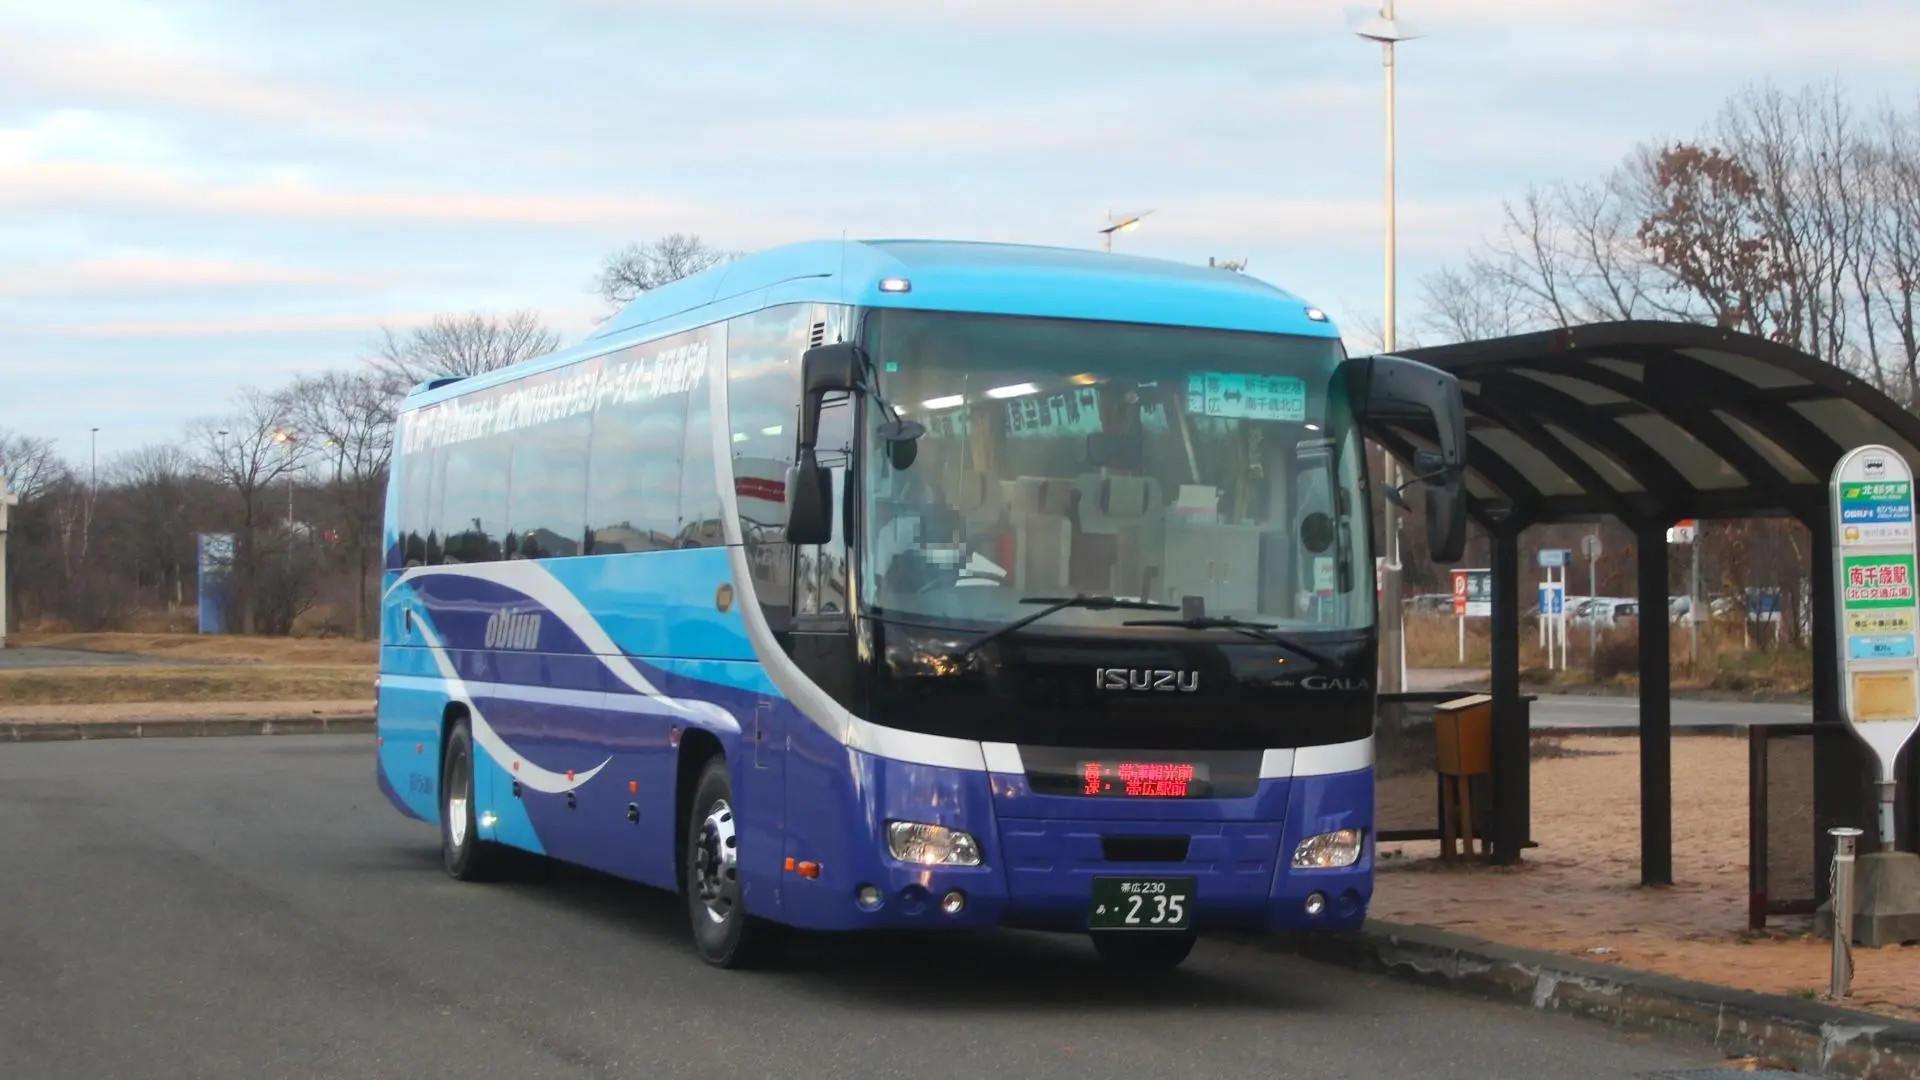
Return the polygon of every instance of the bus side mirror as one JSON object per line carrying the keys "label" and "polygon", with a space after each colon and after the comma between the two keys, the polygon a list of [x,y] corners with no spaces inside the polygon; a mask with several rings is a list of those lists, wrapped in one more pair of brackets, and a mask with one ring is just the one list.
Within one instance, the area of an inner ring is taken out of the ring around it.
{"label": "bus side mirror", "polygon": [[798,452],[795,463],[787,469],[785,489],[786,523],[783,540],[791,544],[807,546],[826,544],[832,539],[832,484],[830,471],[819,466],[813,447],[802,447]]}
{"label": "bus side mirror", "polygon": [[865,365],[865,355],[857,345],[849,342],[811,347],[802,356],[802,410],[799,423],[798,445],[805,450],[811,450],[816,446],[821,413],[826,395],[834,393],[852,393],[861,383]]}
{"label": "bus side mirror", "polygon": [[[1463,491],[1467,445],[1466,415],[1458,378],[1434,367],[1397,356],[1383,355],[1350,361],[1349,384],[1363,424],[1382,424],[1397,420],[1433,425],[1439,449],[1415,454],[1413,481],[1425,485],[1428,553],[1437,564],[1461,559],[1466,541],[1466,503]],[[1399,490],[1388,490],[1386,497],[1404,506]]]}
{"label": "bus side mirror", "polygon": [[813,346],[803,354],[801,366],[802,401],[795,462],[786,472],[785,499],[787,518],[784,539],[790,544],[815,545],[830,542],[832,534],[832,485],[830,472],[820,467],[816,455],[819,425],[824,402],[829,394],[854,392],[860,385],[867,361],[861,349],[852,342]]}

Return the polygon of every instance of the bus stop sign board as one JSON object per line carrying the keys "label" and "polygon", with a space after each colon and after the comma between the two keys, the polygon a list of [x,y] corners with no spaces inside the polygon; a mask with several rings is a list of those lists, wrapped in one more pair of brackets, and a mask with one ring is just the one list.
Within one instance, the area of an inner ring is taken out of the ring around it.
{"label": "bus stop sign board", "polygon": [[[1920,656],[1916,656],[1916,622],[1920,620],[1920,599],[1916,593],[1916,551],[1913,474],[1906,460],[1887,446],[1864,446],[1849,453],[1834,467],[1830,488],[1832,514],[1844,716],[1854,731],[1878,758],[1883,802],[1889,794],[1897,757],[1920,723]],[[1886,825],[1888,806],[1883,806],[1883,831]]]}

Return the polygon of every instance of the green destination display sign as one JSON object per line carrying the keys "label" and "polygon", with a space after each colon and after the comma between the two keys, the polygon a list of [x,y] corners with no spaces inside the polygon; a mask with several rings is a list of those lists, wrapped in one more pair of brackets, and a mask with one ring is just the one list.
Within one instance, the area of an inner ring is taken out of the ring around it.
{"label": "green destination display sign", "polygon": [[1916,593],[1916,551],[1912,469],[1902,455],[1885,446],[1866,446],[1844,455],[1829,478],[1834,548],[1832,553],[1844,716],[1853,731],[1875,754],[1879,770],[1881,839],[1890,843],[1893,836],[1893,778],[1897,757],[1920,723],[1920,660],[1916,648],[1920,603]]}

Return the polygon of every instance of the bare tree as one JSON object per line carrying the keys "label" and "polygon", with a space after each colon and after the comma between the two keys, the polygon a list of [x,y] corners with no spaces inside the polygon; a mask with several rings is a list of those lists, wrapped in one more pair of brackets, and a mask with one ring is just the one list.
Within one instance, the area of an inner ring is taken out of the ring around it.
{"label": "bare tree", "polygon": [[66,473],[66,467],[59,457],[52,440],[14,433],[0,427],[0,476],[7,477],[7,489],[25,504],[37,499]]}
{"label": "bare tree", "polygon": [[1870,381],[1912,407],[1920,403],[1920,107],[1903,113],[1886,108],[1877,120],[1877,145],[1867,174],[1872,207],[1868,214],[1869,255],[1855,267],[1864,300],[1862,315],[1865,361]]}
{"label": "bare tree", "polygon": [[136,587],[151,571],[152,583],[165,594],[170,584],[173,604],[184,600],[184,577],[193,560],[193,535],[190,526],[194,465],[182,447],[156,443],[120,456],[104,471],[114,497],[105,540],[115,548],[110,558],[121,570],[131,570]]}
{"label": "bare tree", "polygon": [[58,454],[53,441],[0,429],[0,476],[5,478],[7,491],[20,500],[9,516],[6,599],[10,606],[8,625],[21,626],[24,617],[44,608],[61,596],[70,576],[64,571],[69,559],[64,540],[70,536],[61,530],[62,515],[56,512],[71,500],[58,497],[77,488],[73,472]]}
{"label": "bare tree", "polygon": [[[1348,330],[1343,336],[1349,338],[1350,346],[1358,356],[1384,351],[1386,338],[1384,318],[1369,313],[1357,315],[1347,320]],[[1403,323],[1397,327],[1395,345],[1397,349],[1410,349],[1422,347],[1417,330],[1413,327]]]}
{"label": "bare tree", "polygon": [[288,479],[300,466],[308,443],[290,437],[289,414],[284,396],[249,388],[242,392],[237,410],[228,417],[200,420],[191,427],[190,438],[198,465],[208,477],[238,496],[239,521],[234,550],[235,599],[243,633],[253,634],[258,624],[257,602],[262,573],[261,544],[267,512],[264,504],[268,492],[277,482]]}
{"label": "bare tree", "polygon": [[1420,286],[1423,312],[1419,324],[1440,342],[1458,342],[1510,335],[1528,330],[1521,308],[1518,289],[1510,278],[1495,271],[1485,263],[1476,261],[1468,264],[1465,269],[1443,268],[1422,280]]}
{"label": "bare tree", "polygon": [[558,333],[544,326],[536,312],[523,309],[499,318],[478,313],[436,316],[432,323],[401,334],[384,327],[383,339],[369,364],[379,374],[381,388],[390,401],[399,398],[410,388],[429,379],[450,376],[466,377],[487,372],[556,350],[561,340]]}
{"label": "bare tree", "polygon": [[648,243],[633,243],[607,257],[600,272],[597,290],[611,304],[624,305],[646,292],[732,260],[737,255],[709,247],[697,235],[673,233]]}
{"label": "bare tree", "polygon": [[333,472],[329,491],[335,501],[341,524],[341,541],[355,570],[354,633],[363,641],[369,634],[370,580],[383,529],[384,502],[392,454],[394,424],[388,398],[376,376],[333,372],[299,381],[285,394],[295,425],[319,444],[318,459]]}

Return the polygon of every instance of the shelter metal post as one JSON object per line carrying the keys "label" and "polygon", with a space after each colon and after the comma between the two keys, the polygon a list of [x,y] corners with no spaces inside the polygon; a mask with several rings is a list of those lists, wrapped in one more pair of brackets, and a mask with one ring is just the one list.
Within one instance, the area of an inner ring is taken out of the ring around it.
{"label": "shelter metal post", "polygon": [[1640,529],[1638,561],[1639,637],[1639,731],[1642,885],[1672,884],[1672,739],[1670,682],[1671,666],[1668,597],[1669,556],[1665,523]]}
{"label": "shelter metal post", "polygon": [[[1812,615],[1812,700],[1814,724],[1843,725],[1834,582],[1831,561],[1822,554],[1831,550],[1833,536],[1825,500],[1818,512],[1802,518],[1811,533],[1813,557],[1810,564]],[[1858,827],[1864,774],[1850,737],[1814,738],[1814,822],[1815,866],[1824,868],[1832,864],[1836,842],[1828,830],[1838,827]],[[1830,900],[1830,882],[1824,873],[1814,873],[1816,903]]]}
{"label": "shelter metal post", "polygon": [[1507,865],[1517,863],[1530,837],[1530,739],[1527,705],[1521,700],[1520,672],[1520,522],[1508,522],[1492,533],[1491,586],[1491,685],[1493,700],[1493,863]]}

